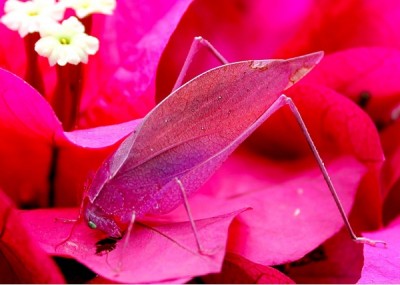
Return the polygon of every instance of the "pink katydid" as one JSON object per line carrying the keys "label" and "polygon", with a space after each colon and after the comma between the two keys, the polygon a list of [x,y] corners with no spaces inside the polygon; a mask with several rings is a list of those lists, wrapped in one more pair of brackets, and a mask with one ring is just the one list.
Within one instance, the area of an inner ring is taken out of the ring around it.
{"label": "pink katydid", "polygon": [[[252,60],[228,64],[221,54],[207,41],[199,37],[194,41],[184,66],[172,93],[147,115],[134,132],[125,139],[115,153],[106,160],[97,172],[82,203],[81,212],[90,228],[101,230],[110,237],[104,249],[102,241],[97,245],[99,251],[113,249],[115,245],[110,241],[119,239],[125,234],[127,243],[135,220],[149,214],[165,214],[183,203],[187,211],[200,253],[205,252],[200,243],[186,197],[196,191],[215,171],[235,149],[242,142],[262,123],[277,110],[288,104],[302,130],[330,190],[352,239],[358,242],[374,245],[386,243],[356,236],[352,229],[321,158],[293,101],[281,93],[294,84],[310,71],[322,59],[322,51],[287,60]],[[224,65],[208,71],[181,86],[182,80],[193,57],[200,45],[204,45],[210,49]]]}

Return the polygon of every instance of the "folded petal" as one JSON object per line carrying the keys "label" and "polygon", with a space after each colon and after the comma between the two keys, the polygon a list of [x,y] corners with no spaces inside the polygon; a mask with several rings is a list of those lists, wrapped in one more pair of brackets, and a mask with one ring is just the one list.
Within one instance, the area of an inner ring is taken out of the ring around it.
{"label": "folded petal", "polygon": [[398,216],[387,228],[373,232],[365,233],[365,236],[374,239],[382,240],[386,241],[388,245],[387,248],[379,248],[364,246],[364,265],[361,273],[361,277],[358,281],[359,284],[372,283],[400,283],[400,271],[398,270],[400,266],[400,243],[399,239],[400,231],[400,219]]}
{"label": "folded petal", "polygon": [[[0,67],[8,70],[20,76],[24,76],[25,70],[26,59],[24,47],[24,43],[18,33],[7,28],[4,24],[0,23],[0,34],[2,38],[2,41],[0,41]],[[0,0],[0,17],[4,16],[4,10],[5,0]],[[12,47],[12,50],[9,48]]]}
{"label": "folded petal", "polygon": [[362,48],[353,48],[333,53],[326,56],[314,71],[311,76],[307,77],[305,81],[322,84],[351,99],[362,107],[371,117],[380,129],[392,121],[392,110],[399,105],[398,95],[400,92],[400,87],[397,80],[400,73],[400,50],[381,47],[364,47]]}
{"label": "folded petal", "polygon": [[383,213],[384,223],[387,224],[400,214],[400,207],[399,209],[400,200],[400,147],[399,143],[400,139],[400,119],[398,121],[384,129],[381,133],[381,138],[386,157],[386,160],[383,166],[381,176],[381,181],[385,199],[383,207]]}
{"label": "folded petal", "polygon": [[1,154],[0,167],[3,170],[0,176],[0,184],[6,192],[18,205],[35,206],[47,204],[48,174],[51,157],[51,148],[54,143],[54,137],[58,134],[62,133],[62,127],[48,103],[42,98],[40,94],[26,83],[16,76],[4,70],[0,70],[0,80],[2,83],[0,91],[0,131],[2,135],[0,142],[0,150]]}
{"label": "folded petal", "polygon": [[[261,265],[276,265],[297,260],[317,247],[338,232],[343,226],[343,222],[330,193],[319,170],[311,158],[295,161],[285,162],[269,161],[245,152],[233,154],[201,190],[199,194],[192,197],[189,201],[193,214],[197,218],[203,218],[239,207],[247,206],[253,209],[243,213],[235,220],[230,229],[228,244],[228,252],[234,253]],[[342,157],[327,164],[328,170],[335,185],[346,212],[350,211],[355,198],[359,183],[366,171],[365,167],[352,157]],[[184,219],[186,215],[185,208],[181,207],[163,217],[168,220]],[[346,239],[352,240],[347,234]]]}
{"label": "folded petal", "polygon": [[[94,172],[100,164],[122,139],[136,128],[140,120],[133,121],[118,125],[77,131],[68,133],[64,133],[61,125],[47,101],[34,89],[17,76],[7,71],[0,69],[0,79],[2,83],[0,91],[0,131],[2,135],[0,142],[0,151],[1,155],[0,166],[2,173],[0,177],[0,184],[6,192],[19,206],[34,207],[48,205],[49,187],[55,187],[56,200],[63,201],[64,205],[72,204],[77,205],[83,191],[84,183],[90,172]],[[51,185],[50,176],[51,169],[55,170],[55,185]],[[67,199],[64,195],[72,197]],[[65,173],[61,172],[66,168]]]}
{"label": "folded petal", "polygon": [[64,279],[59,269],[55,263],[40,247],[34,240],[26,229],[22,220],[19,214],[5,194],[0,189],[0,265],[0,282],[3,283],[54,283],[65,283]]}
{"label": "folded petal", "polygon": [[[64,243],[58,246],[71,232],[72,225],[55,221],[55,218],[76,218],[77,210],[44,210],[26,211],[23,216],[26,223],[30,225],[29,230],[42,245],[45,250],[52,254],[73,257],[103,277],[117,282],[138,283],[151,283],[170,282],[178,279],[197,276],[220,271],[225,251],[228,228],[233,218],[244,210],[241,210],[210,218],[195,221],[202,246],[210,254],[204,255],[199,253],[191,226],[189,222],[165,222],[153,220],[135,224],[126,248],[124,246],[124,239],[118,242],[115,249],[101,255],[96,254],[96,248],[95,244],[102,237],[97,232],[90,229],[86,224],[80,223],[73,229],[72,236]],[[122,260],[122,268],[118,267]]]}
{"label": "folded petal", "polygon": [[[245,257],[255,262],[267,265],[277,265],[298,259],[322,243],[337,232],[344,224],[318,169],[300,171],[296,178],[290,178],[290,171],[287,175],[287,180],[274,187],[264,188],[251,188],[252,183],[248,183],[248,192],[227,199],[227,203],[243,203],[255,209],[242,214],[231,228],[228,250]],[[328,165],[328,170],[335,184],[342,203],[348,213],[350,210],[361,178],[365,172],[364,167],[354,159],[340,159]],[[236,183],[241,182],[236,178]],[[305,163],[303,170],[307,168]]]}
{"label": "folded petal", "polygon": [[274,268],[254,263],[240,256],[230,253],[226,254],[223,266],[221,273],[216,274],[212,274],[202,277],[202,278],[206,283],[217,284],[294,284],[294,281],[276,269]]}
{"label": "folded petal", "polygon": [[[363,245],[355,243],[353,240],[349,239],[347,229],[343,229],[333,236],[320,246],[316,248],[302,258],[294,262],[281,267],[285,273],[297,283],[304,284],[341,284],[345,283],[350,284],[355,284],[360,277],[363,264]],[[364,249],[371,246],[365,245]],[[380,250],[378,248],[373,249]]]}

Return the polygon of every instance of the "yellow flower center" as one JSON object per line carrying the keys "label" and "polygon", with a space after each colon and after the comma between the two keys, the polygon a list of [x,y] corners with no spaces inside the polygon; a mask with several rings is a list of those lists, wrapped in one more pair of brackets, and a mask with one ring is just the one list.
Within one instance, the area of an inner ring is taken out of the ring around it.
{"label": "yellow flower center", "polygon": [[70,39],[63,37],[59,39],[59,42],[63,45],[69,45],[70,43]]}
{"label": "yellow flower center", "polygon": [[35,10],[30,10],[32,11],[28,11],[28,16],[34,17],[39,15],[39,11]]}

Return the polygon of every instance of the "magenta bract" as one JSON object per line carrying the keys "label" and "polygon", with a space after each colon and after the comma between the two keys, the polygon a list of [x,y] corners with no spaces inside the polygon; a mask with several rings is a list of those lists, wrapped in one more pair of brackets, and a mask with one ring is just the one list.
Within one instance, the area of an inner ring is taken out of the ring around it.
{"label": "magenta bract", "polygon": [[[56,222],[56,218],[76,218],[77,210],[40,210],[25,212],[23,216],[29,231],[34,234],[35,238],[47,252],[54,255],[72,257],[90,268],[103,277],[116,282],[131,283],[150,283],[173,282],[183,279],[220,271],[226,247],[228,228],[235,216],[241,213],[244,209],[225,214],[195,221],[199,228],[199,234],[204,247],[211,251],[212,255],[200,255],[197,250],[195,239],[189,222],[165,221],[155,219],[135,224],[127,248],[123,248],[123,242],[117,244],[116,249],[107,254],[97,255],[95,243],[100,239],[99,233],[90,229],[83,223],[78,224],[74,230],[70,239],[61,245],[59,244],[71,233],[72,225],[60,221]],[[118,266],[122,260],[122,266],[118,272]]]}

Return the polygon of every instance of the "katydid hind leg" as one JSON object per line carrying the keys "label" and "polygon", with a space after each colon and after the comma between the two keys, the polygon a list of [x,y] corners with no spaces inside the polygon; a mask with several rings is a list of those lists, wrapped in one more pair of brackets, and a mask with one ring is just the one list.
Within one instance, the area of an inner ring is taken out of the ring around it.
{"label": "katydid hind leg", "polygon": [[374,240],[363,237],[359,237],[355,234],[349,221],[346,214],[341,202],[322,159],[319,154],[317,149],[297,108],[291,98],[284,95],[281,95],[287,105],[289,105],[290,109],[295,117],[296,120],[301,129],[304,136],[308,144],[319,167],[321,172],[335,202],[341,216],[349,233],[350,237],[356,242],[366,244],[373,246],[381,246],[386,247],[386,242],[379,240]]}
{"label": "katydid hind leg", "polygon": [[196,242],[196,244],[198,248],[199,253],[203,255],[212,255],[213,253],[208,250],[204,249],[202,245],[201,244],[197,228],[191,211],[184,186],[180,179],[176,177],[175,180],[178,185],[181,192],[185,209],[187,213]]}
{"label": "katydid hind leg", "polygon": [[174,91],[181,86],[184,79],[186,75],[188,69],[193,59],[196,54],[200,49],[200,48],[205,47],[223,64],[227,64],[228,62],[222,55],[210,42],[203,38],[199,36],[194,38],[183,66],[178,77],[176,82],[172,90],[172,92]]}

